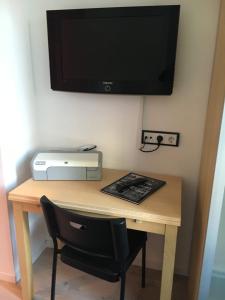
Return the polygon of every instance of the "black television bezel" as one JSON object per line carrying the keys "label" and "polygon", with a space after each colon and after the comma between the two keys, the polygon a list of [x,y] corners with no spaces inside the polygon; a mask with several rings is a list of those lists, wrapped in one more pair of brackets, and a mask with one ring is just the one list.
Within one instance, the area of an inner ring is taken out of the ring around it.
{"label": "black television bezel", "polygon": [[[77,92],[94,93],[121,94],[148,95],[171,95],[173,90],[174,74],[176,54],[178,29],[180,8],[180,5],[168,5],[166,6],[149,6],[127,7],[94,8],[82,9],[50,10],[46,11],[47,19],[48,40],[49,54],[51,87],[53,90]],[[65,18],[95,18],[137,16],[151,16],[158,14],[163,15],[170,18],[170,28],[168,42],[168,50],[167,54],[168,60],[167,64],[168,66],[167,70],[170,75],[168,80],[164,82],[162,78],[162,84],[159,85],[157,80],[158,87],[155,82],[138,80],[132,81],[116,81],[112,82],[101,80],[85,80],[77,79],[70,81],[63,80],[62,75],[62,62],[60,46],[60,38],[59,34],[60,22]]]}

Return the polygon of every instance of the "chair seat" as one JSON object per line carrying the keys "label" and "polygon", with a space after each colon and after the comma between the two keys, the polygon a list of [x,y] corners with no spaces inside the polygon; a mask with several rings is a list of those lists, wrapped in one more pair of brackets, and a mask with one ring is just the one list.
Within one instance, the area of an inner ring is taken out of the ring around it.
{"label": "chair seat", "polygon": [[147,240],[147,236],[146,232],[142,232],[134,230],[127,230],[128,235],[129,247],[129,254],[126,259],[125,264],[122,265],[120,262],[116,262],[112,260],[81,253],[77,250],[67,245],[61,249],[61,260],[66,264],[85,272],[103,279],[111,282],[115,282],[119,280],[121,272],[127,270],[134,259]]}

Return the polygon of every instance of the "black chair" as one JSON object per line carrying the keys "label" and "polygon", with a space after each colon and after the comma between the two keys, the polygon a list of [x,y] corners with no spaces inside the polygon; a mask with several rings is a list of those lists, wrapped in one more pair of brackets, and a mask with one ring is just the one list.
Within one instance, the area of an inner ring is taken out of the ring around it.
{"label": "black chair", "polygon": [[[54,245],[52,272],[51,300],[55,300],[55,286],[56,278],[57,256],[59,253],[63,263],[100,278],[111,282],[115,282],[121,280],[120,300],[124,300],[125,290],[125,280],[126,272],[140,250],[142,249],[142,287],[145,287],[145,267],[146,245],[147,236],[146,232],[142,232],[134,230],[130,230],[126,228],[126,222],[124,218],[98,218],[80,215],[59,207],[52,203],[46,196],[42,196],[40,200],[47,225],[49,233],[53,241]],[[60,249],[58,247],[57,238],[66,244]]]}

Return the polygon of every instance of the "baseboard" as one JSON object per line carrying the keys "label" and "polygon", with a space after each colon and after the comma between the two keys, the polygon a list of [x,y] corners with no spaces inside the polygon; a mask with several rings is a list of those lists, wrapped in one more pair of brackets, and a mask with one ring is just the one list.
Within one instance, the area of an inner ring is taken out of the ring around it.
{"label": "baseboard", "polygon": [[48,239],[46,239],[45,242],[46,248],[53,248],[53,244],[52,240]]}
{"label": "baseboard", "polygon": [[15,283],[16,281],[16,276],[15,274],[11,274],[2,272],[0,272],[0,281],[4,281],[12,283]]}
{"label": "baseboard", "polygon": [[225,279],[225,271],[219,270],[213,270],[212,275],[214,277],[222,279]]}
{"label": "baseboard", "polygon": [[[146,263],[146,267],[150,269],[161,271],[162,269],[162,261],[158,260],[154,260],[148,261],[147,259]],[[175,266],[174,273],[178,275],[187,276],[189,275],[183,266]],[[133,264],[137,266],[141,266],[140,256],[139,258],[135,260]]]}
{"label": "baseboard", "polygon": [[46,245],[46,241],[44,241],[38,245],[38,247],[33,248],[32,251],[32,263],[34,263],[48,246]]}

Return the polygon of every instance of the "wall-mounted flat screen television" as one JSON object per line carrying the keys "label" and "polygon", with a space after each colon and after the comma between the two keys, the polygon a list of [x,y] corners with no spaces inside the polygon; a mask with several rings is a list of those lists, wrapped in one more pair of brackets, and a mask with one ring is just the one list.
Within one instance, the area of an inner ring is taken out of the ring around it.
{"label": "wall-mounted flat screen television", "polygon": [[156,6],[84,9],[61,10],[47,11],[48,38],[49,48],[51,88],[54,90],[67,91],[97,93],[126,94],[167,95],[172,94],[173,86],[176,50],[180,5],[171,5],[169,6]]}

